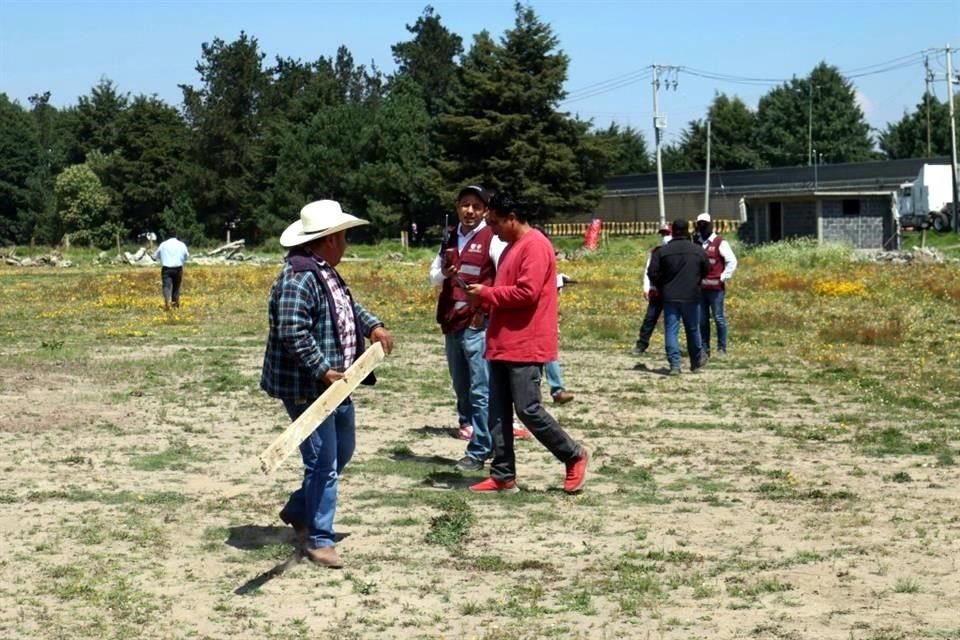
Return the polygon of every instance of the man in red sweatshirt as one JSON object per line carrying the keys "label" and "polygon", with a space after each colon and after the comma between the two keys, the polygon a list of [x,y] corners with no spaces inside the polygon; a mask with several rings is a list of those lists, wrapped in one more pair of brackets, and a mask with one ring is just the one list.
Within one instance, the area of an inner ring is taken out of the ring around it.
{"label": "man in red sweatshirt", "polygon": [[488,204],[487,222],[497,236],[508,244],[501,256],[493,285],[473,284],[467,287],[469,300],[489,311],[486,357],[490,364],[490,395],[489,418],[493,440],[493,458],[490,478],[469,488],[476,492],[517,491],[514,440],[511,424],[514,409],[524,426],[566,467],[564,491],[575,494],[584,484],[588,458],[587,450],[568,435],[541,404],[540,381],[543,365],[557,359],[558,345],[556,266],[554,250],[549,240],[530,225],[528,203],[499,192]]}

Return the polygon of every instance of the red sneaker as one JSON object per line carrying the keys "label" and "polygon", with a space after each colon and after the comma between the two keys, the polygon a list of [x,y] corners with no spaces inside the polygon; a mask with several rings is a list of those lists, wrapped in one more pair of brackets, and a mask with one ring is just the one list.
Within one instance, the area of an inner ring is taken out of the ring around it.
{"label": "red sneaker", "polygon": [[566,474],[563,488],[566,493],[574,493],[580,490],[584,486],[588,460],[588,454],[586,449],[584,448],[580,457],[566,463]]}
{"label": "red sneaker", "polygon": [[523,426],[519,427],[515,425],[512,427],[514,439],[529,439],[533,437],[532,433]]}
{"label": "red sneaker", "polygon": [[459,427],[458,434],[458,438],[462,440],[469,441],[472,439],[473,431],[472,425],[468,424],[464,424]]}
{"label": "red sneaker", "polygon": [[503,492],[514,493],[519,491],[517,486],[515,480],[499,481],[491,477],[489,477],[483,481],[470,486],[469,490],[473,492]]}

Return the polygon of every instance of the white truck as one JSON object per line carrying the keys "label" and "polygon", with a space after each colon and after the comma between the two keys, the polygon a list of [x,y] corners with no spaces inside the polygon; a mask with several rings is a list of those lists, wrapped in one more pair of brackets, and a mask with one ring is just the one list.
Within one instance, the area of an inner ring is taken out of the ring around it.
{"label": "white truck", "polygon": [[901,227],[927,228],[932,226],[936,231],[945,231],[950,229],[952,220],[952,181],[950,165],[940,165],[924,164],[914,181],[901,184],[897,194],[897,205]]}

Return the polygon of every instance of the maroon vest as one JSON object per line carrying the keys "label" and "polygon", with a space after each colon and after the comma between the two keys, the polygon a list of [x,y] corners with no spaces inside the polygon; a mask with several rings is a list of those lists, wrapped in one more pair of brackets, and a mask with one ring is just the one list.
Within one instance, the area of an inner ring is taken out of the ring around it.
{"label": "maroon vest", "polygon": [[705,248],[709,265],[707,274],[700,283],[703,290],[725,290],[725,285],[721,280],[721,275],[726,265],[726,262],[720,253],[719,248],[723,240],[721,236],[715,235]]}
{"label": "maroon vest", "polygon": [[[489,285],[493,283],[495,275],[495,266],[490,256],[490,245],[493,235],[492,229],[486,225],[469,239],[462,252],[457,251],[458,233],[451,233],[448,242],[448,246],[441,247],[441,255],[447,248],[453,248],[456,255],[455,264],[458,268],[459,276],[468,284],[480,284]],[[455,283],[455,279],[445,277],[438,301],[436,319],[445,335],[468,327],[474,312],[469,306],[465,291]]]}

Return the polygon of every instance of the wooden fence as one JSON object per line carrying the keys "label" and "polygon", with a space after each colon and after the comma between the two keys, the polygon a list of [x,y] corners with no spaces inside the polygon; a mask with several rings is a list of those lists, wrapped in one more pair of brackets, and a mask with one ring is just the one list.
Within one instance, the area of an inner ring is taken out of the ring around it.
{"label": "wooden fence", "polygon": [[[602,231],[609,236],[651,235],[657,233],[660,225],[658,221],[602,221]],[[584,236],[589,225],[586,221],[578,223],[550,223],[543,225],[550,236],[563,237]],[[714,230],[718,233],[725,234],[734,233],[742,222],[738,220],[714,220]]]}

